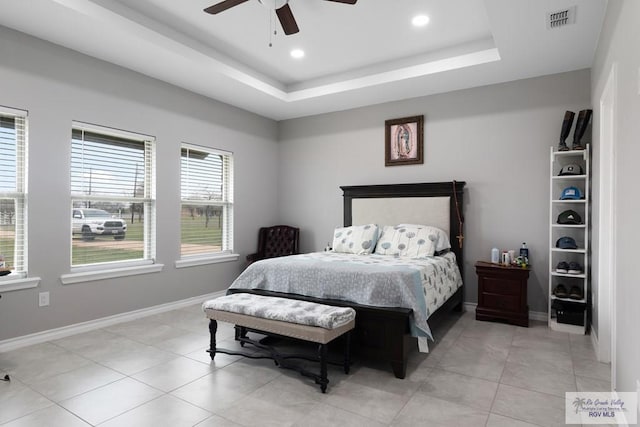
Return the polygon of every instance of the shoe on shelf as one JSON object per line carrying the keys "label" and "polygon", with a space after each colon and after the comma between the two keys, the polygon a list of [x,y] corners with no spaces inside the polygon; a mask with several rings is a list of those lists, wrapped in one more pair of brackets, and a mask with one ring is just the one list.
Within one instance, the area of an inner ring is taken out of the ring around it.
{"label": "shoe on shelf", "polygon": [[569,263],[565,262],[566,261],[562,261],[557,264],[556,271],[558,273],[564,273],[564,274],[568,273],[569,267]]}
{"label": "shoe on shelf", "polygon": [[569,295],[566,288],[563,284],[558,284],[553,291],[553,293],[556,297],[561,298],[567,298]]}
{"label": "shoe on shelf", "polygon": [[579,111],[578,117],[576,121],[576,124],[574,132],[574,137],[572,146],[572,150],[584,150],[585,148],[581,141],[584,135],[592,115],[592,110],[588,109]]}
{"label": "shoe on shelf", "polygon": [[581,265],[579,263],[575,262],[570,262],[568,266],[568,270],[567,273],[570,274],[581,274],[583,273],[583,269]]}
{"label": "shoe on shelf", "polygon": [[582,290],[577,286],[572,286],[569,293],[569,298],[571,299],[578,300],[582,300],[584,297]]}
{"label": "shoe on shelf", "polygon": [[564,117],[562,124],[560,137],[558,147],[558,151],[568,151],[569,149],[566,144],[566,140],[570,132],[574,119],[575,113],[570,111],[566,111]]}

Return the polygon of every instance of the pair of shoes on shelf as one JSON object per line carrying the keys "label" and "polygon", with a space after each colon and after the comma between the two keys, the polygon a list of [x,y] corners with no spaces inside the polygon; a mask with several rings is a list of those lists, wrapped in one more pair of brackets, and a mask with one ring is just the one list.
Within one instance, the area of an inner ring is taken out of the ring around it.
{"label": "pair of shoes on shelf", "polygon": [[[588,109],[586,110],[581,110],[578,115],[578,119],[576,121],[576,126],[574,132],[574,138],[571,150],[584,150],[585,148],[581,141],[591,118],[592,110]],[[575,113],[570,111],[566,111],[565,114],[562,125],[560,139],[558,147],[558,151],[568,151],[569,149],[565,142],[570,132],[575,115]]]}
{"label": "pair of shoes on shelf", "polygon": [[553,291],[553,293],[556,297],[561,298],[566,298],[568,297],[568,293],[566,287],[562,284],[558,284]]}
{"label": "pair of shoes on shelf", "polygon": [[577,300],[581,300],[585,297],[582,291],[578,286],[572,286],[568,292],[566,288],[563,284],[558,284],[555,288],[553,292],[554,295],[559,298],[567,298]]}
{"label": "pair of shoes on shelf", "polygon": [[579,263],[575,262],[568,262],[562,261],[557,264],[556,271],[557,273],[570,274],[574,274],[578,275],[583,273],[583,268]]}

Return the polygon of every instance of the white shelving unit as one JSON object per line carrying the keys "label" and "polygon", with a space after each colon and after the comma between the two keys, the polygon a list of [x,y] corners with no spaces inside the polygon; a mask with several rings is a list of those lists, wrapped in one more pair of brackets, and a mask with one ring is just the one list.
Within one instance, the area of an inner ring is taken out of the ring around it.
{"label": "white shelving unit", "polygon": [[[548,322],[551,329],[559,331],[580,334],[584,334],[588,331],[590,316],[590,281],[589,272],[590,252],[589,248],[590,242],[590,148],[588,144],[585,150],[555,151],[555,147],[551,147],[550,156],[550,210],[549,245],[550,249],[549,258],[549,307]],[[577,225],[557,224],[558,215],[567,210],[573,210],[581,216],[583,224]],[[574,285],[581,290],[583,298],[579,299],[567,298],[560,298],[554,295],[554,289],[560,284],[564,285],[568,292]],[[583,270],[582,274],[561,273],[556,271],[557,264],[562,261],[579,263]],[[571,186],[579,188],[583,198],[579,200],[560,200],[563,190]],[[578,249],[561,249],[556,247],[556,243],[560,238],[565,236],[572,237],[576,242]],[[558,176],[564,166],[571,164],[579,165],[584,173],[580,175],[572,175]],[[559,306],[563,308],[553,308]]]}

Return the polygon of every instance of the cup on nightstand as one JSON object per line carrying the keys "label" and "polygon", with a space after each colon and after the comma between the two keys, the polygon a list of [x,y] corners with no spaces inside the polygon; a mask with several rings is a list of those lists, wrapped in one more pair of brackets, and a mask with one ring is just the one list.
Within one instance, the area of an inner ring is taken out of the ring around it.
{"label": "cup on nightstand", "polygon": [[505,251],[503,253],[502,251],[502,256],[501,260],[503,265],[510,265],[510,257],[509,252]]}

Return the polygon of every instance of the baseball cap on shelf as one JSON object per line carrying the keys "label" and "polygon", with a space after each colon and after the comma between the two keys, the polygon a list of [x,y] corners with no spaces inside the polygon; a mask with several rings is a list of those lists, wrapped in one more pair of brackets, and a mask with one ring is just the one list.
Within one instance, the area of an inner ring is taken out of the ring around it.
{"label": "baseball cap on shelf", "polygon": [[574,186],[569,186],[571,187],[566,187],[562,192],[561,197],[560,195],[560,200],[578,200],[582,199],[582,195],[580,189]]}
{"label": "baseball cap on shelf", "polygon": [[581,166],[576,164],[570,164],[563,166],[559,174],[559,176],[572,175],[581,175],[583,174],[583,170]]}
{"label": "baseball cap on shelf", "polygon": [[577,249],[578,247],[575,241],[572,237],[565,236],[560,238],[559,238],[556,243],[556,247],[562,249]]}
{"label": "baseball cap on shelf", "polygon": [[576,212],[572,210],[566,210],[559,214],[557,221],[558,224],[573,224],[575,225],[582,224],[582,219],[580,215]]}

